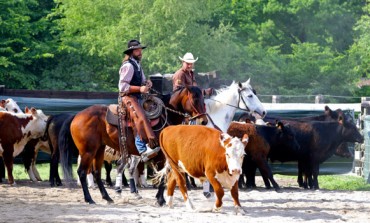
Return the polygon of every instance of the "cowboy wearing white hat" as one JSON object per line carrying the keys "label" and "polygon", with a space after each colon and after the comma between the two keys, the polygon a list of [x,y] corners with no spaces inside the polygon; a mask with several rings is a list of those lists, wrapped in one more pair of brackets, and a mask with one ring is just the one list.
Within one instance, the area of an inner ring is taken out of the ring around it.
{"label": "cowboy wearing white hat", "polygon": [[[177,90],[179,88],[186,86],[197,86],[194,73],[193,71],[194,63],[198,60],[198,56],[195,60],[193,54],[189,52],[187,52],[183,57],[179,57],[179,58],[182,62],[182,67],[174,74],[173,79],[173,91]],[[203,95],[208,95],[209,97],[212,93],[214,91],[210,88],[211,89],[207,89],[203,90]]]}
{"label": "cowboy wearing white hat", "polygon": [[179,57],[180,60],[184,62],[193,64],[194,63],[198,60],[198,56],[195,60],[193,54],[189,52],[188,52],[182,57],[184,58]]}

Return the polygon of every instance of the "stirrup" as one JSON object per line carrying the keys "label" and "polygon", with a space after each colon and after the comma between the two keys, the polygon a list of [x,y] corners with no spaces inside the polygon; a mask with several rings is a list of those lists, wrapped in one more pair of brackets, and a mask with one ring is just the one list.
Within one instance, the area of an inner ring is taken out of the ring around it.
{"label": "stirrup", "polygon": [[161,148],[159,147],[155,147],[157,148],[152,149],[148,147],[146,151],[141,154],[141,158],[142,162],[146,162],[153,158],[153,157],[157,156],[159,151],[160,151]]}

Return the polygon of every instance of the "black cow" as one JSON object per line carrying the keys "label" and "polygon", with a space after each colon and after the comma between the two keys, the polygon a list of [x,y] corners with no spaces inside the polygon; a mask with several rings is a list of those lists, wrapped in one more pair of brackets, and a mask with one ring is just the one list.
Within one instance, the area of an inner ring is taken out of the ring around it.
{"label": "black cow", "polygon": [[267,162],[267,157],[270,151],[276,148],[287,148],[294,151],[299,150],[299,146],[290,127],[282,125],[284,123],[278,123],[277,126],[263,126],[255,125],[250,123],[232,122],[228,128],[227,133],[233,136],[239,137],[244,134],[248,134],[249,138],[249,142],[245,149],[246,155],[244,158],[243,166],[243,172],[248,173],[248,171],[244,168],[248,168],[248,164],[255,163],[259,168],[264,181],[267,188],[271,188],[270,181],[277,192],[280,188],[273,178],[271,170]]}

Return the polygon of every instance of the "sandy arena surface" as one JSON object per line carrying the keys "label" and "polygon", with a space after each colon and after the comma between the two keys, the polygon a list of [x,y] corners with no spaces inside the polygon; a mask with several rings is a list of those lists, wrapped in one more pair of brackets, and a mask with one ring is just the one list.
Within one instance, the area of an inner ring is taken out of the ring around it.
{"label": "sandy arena surface", "polygon": [[0,222],[126,222],[208,222],[212,223],[233,222],[355,222],[363,223],[370,222],[370,192],[360,191],[353,192],[349,191],[306,190],[293,186],[296,182],[290,182],[286,180],[276,179],[283,189],[278,193],[273,190],[267,190],[260,187],[256,190],[240,190],[239,197],[246,215],[235,215],[232,200],[229,192],[225,192],[223,210],[219,213],[208,212],[213,205],[214,199],[206,199],[203,195],[201,188],[189,191],[189,195],[192,200],[196,210],[187,210],[179,190],[175,190],[175,209],[155,206],[155,197],[156,189],[150,188],[141,188],[140,193],[143,198],[139,200],[130,198],[129,188],[125,188],[120,196],[111,188],[106,189],[114,201],[114,205],[102,200],[98,189],[90,189],[91,194],[97,205],[89,205],[84,202],[82,188],[76,188],[70,189],[63,186],[51,188],[46,180],[42,182],[16,181],[17,185],[0,184],[0,210],[1,214]]}

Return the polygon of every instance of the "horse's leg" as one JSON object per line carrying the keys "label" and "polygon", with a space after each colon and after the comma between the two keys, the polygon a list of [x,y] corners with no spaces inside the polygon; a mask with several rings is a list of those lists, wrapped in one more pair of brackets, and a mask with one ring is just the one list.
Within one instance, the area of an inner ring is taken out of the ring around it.
{"label": "horse's leg", "polygon": [[187,190],[190,191],[191,189],[191,184],[189,178],[189,176],[186,172],[185,174],[185,178]]}
{"label": "horse's leg", "polygon": [[145,175],[145,164],[144,162],[140,162],[137,169],[138,175],[138,181],[141,187],[145,188],[149,187],[148,186]]}
{"label": "horse's leg", "polygon": [[62,182],[59,175],[58,168],[58,164],[60,159],[60,155],[58,151],[54,156],[53,161],[52,159],[53,164],[54,178],[55,178],[56,186],[62,186]]}
{"label": "horse's leg", "polygon": [[104,161],[104,165],[106,172],[106,185],[110,186],[114,186],[113,185],[110,174],[112,169],[112,163],[110,163],[106,161]]}
{"label": "horse's leg", "polygon": [[79,181],[82,187],[84,195],[85,202],[87,202],[90,204],[95,204],[95,203],[91,197],[91,195],[90,195],[87,183],[87,174],[91,166],[93,158],[91,154],[87,153],[84,154],[79,157],[80,161],[79,163],[77,172],[79,177]]}
{"label": "horse's leg", "polygon": [[140,156],[132,155],[131,154],[131,159],[129,169],[129,179],[130,191],[133,196],[138,199],[142,198],[140,197],[142,196],[138,195],[138,192],[134,178],[134,173],[136,169],[138,164],[139,164],[141,158]]}
{"label": "horse's leg", "polygon": [[94,161],[94,167],[93,174],[96,180],[96,182],[100,191],[102,195],[102,198],[106,200],[110,203],[113,203],[113,201],[108,194],[104,186],[104,184],[101,178],[101,171],[104,161],[104,150],[105,146],[102,146],[97,152]]}
{"label": "horse's leg", "polygon": [[115,190],[117,193],[121,193],[122,191],[122,187],[123,179],[124,177],[126,180],[126,185],[127,183],[127,179],[125,178],[124,174],[124,172],[126,164],[121,160],[119,160],[118,163],[119,165],[117,167],[117,172],[116,179]]}

